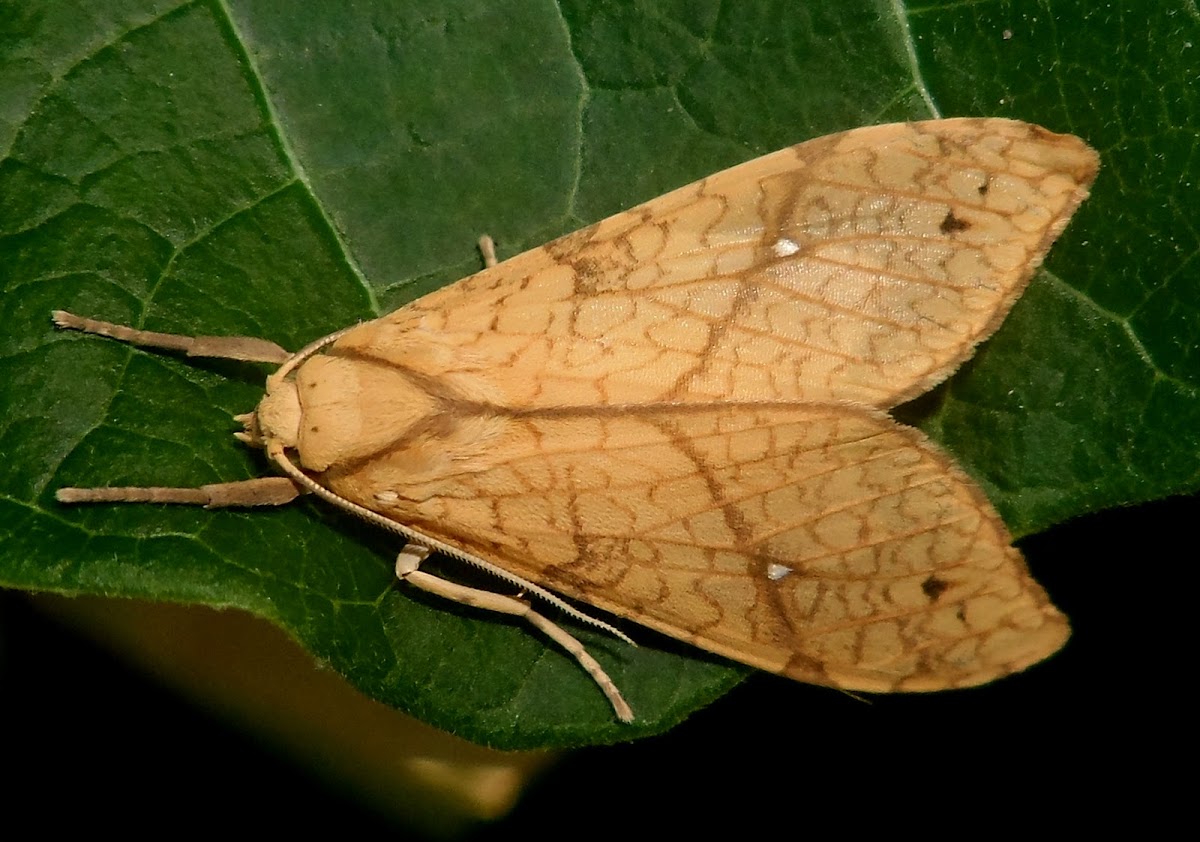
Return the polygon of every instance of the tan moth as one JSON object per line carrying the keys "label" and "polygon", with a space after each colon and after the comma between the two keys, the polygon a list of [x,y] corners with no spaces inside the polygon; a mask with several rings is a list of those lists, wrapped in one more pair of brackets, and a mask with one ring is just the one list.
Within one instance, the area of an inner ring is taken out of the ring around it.
{"label": "tan moth", "polygon": [[1097,154],[1075,137],[1004,119],[950,119],[862,128],[819,138],[734,167],[475,274],[386,315],[319,340],[294,355],[265,340],[162,335],[55,312],[57,325],[189,354],[281,364],[238,437],[265,450],[284,475],[194,488],[61,488],[62,502],[160,502],[221,506],[278,505],[307,491],[408,539],[395,564],[399,578],[452,600],[526,618],[571,653],[597,682],[623,721],[633,714],[615,685],[576,639],[517,597],[466,588],[419,569],[432,549],[471,562],[568,615],[628,638],[554,595],[561,594],[729,658],[806,682],[859,691],[927,691],[978,685],[1029,666],[1061,648],[1070,628],[1035,581],[983,492],[937,447],[884,412],[945,380],[1001,322],[1084,197],[1098,170]]}

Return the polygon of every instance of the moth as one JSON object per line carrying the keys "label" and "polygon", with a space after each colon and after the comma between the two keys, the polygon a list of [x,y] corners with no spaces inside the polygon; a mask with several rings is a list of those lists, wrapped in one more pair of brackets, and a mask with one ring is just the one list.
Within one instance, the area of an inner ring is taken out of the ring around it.
{"label": "moth", "polygon": [[[293,354],[263,339],[162,335],[55,312],[57,325],[185,354],[279,364],[238,438],[265,451],[281,475],[194,488],[61,488],[60,502],[150,502],[229,506],[279,505],[308,492],[405,538],[395,566],[399,579],[451,600],[524,618],[575,656],[626,722],[634,715],[610,677],[573,636],[532,607],[534,599],[627,640],[623,632],[562,599],[575,600],[734,660],[799,680],[855,691],[931,691],[982,684],[1039,662],[1063,646],[1070,627],[1031,575],[999,517],[978,486],[938,447],[885,412],[944,380],[997,328],[1087,193],[1099,168],[1097,154],[1078,138],[1006,119],[944,119],[861,128],[826,136],[744,163],[499,264],[485,247],[487,269],[379,318],[332,334]],[[420,569],[432,550],[470,562],[518,589],[522,597],[465,587]]]}

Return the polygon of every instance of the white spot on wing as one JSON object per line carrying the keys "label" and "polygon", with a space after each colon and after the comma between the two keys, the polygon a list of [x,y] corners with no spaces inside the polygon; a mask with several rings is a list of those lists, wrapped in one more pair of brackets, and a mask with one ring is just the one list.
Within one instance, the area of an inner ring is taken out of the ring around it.
{"label": "white spot on wing", "polygon": [[378,503],[389,504],[395,503],[399,500],[399,496],[395,491],[387,490],[374,494],[375,498]]}
{"label": "white spot on wing", "polygon": [[767,569],[767,575],[770,580],[777,581],[792,573],[793,569],[784,565],[776,563],[770,563]]}
{"label": "white spot on wing", "polygon": [[772,248],[777,257],[782,257],[791,256],[799,251],[800,247],[795,241],[788,238],[781,238],[775,242]]}

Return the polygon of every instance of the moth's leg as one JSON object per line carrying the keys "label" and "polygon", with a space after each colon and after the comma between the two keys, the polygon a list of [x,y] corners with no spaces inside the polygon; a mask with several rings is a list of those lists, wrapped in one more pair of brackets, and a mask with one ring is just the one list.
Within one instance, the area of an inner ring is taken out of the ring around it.
{"label": "moth's leg", "polygon": [[52,311],[52,319],[58,328],[75,330],[105,336],[135,345],[184,352],[187,356],[231,359],[243,361],[282,364],[293,355],[271,341],[253,337],[234,337],[188,336],[146,331],[98,320],[80,317],[62,310]]}
{"label": "moth's leg", "polygon": [[612,680],[577,639],[537,612],[527,603],[519,599],[457,584],[417,569],[431,552],[428,548],[415,544],[408,544],[399,553],[396,563],[397,577],[427,592],[473,607],[524,618],[572,655],[605,694],[619,719],[624,722],[631,722],[634,717],[631,709]]}
{"label": "moth's leg", "polygon": [[480,237],[478,243],[478,247],[483,258],[486,269],[497,265],[498,261],[495,250],[495,245],[494,241],[489,235],[485,234]]}
{"label": "moth's leg", "polygon": [[63,503],[153,503],[199,505],[209,508],[227,507],[277,506],[289,503],[305,492],[287,477],[264,477],[242,481],[207,485],[194,488],[151,487],[61,488],[56,493],[56,499]]}

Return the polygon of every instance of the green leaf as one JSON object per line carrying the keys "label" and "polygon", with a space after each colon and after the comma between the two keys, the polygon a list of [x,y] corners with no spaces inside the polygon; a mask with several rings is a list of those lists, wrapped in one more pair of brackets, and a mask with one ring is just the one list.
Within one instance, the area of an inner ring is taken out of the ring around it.
{"label": "green leaf", "polygon": [[635,629],[639,650],[581,632],[640,716],[623,727],[577,665],[523,628],[441,605],[392,583],[396,541],[311,501],[276,511],[237,512],[142,506],[61,507],[52,498],[60,485],[195,485],[260,475],[265,461],[232,440],[230,415],[254,408],[266,370],[251,365],[184,361],[50,329],[52,308],[158,330],[265,337],[290,348],[395,307],[478,268],[475,238],[488,231],[509,255],[717,170],[794,142],[863,124],[933,116],[1010,115],[1084,137],[1099,149],[1104,165],[1094,192],[1003,329],[948,385],[904,411],[965,462],[1018,535],[1109,506],[1195,491],[1200,483],[1200,292],[1194,219],[1200,22],[1188,3],[910,4],[872,0],[813,2],[401,2],[364,4],[184,3],[40,1],[5,4],[0,22],[0,261],[6,331],[0,337],[0,450],[9,462],[0,485],[0,584],[21,589],[173,600],[242,608],[273,620],[367,694],[471,739],[511,749],[620,740],[665,729],[734,684],[743,671]]}

